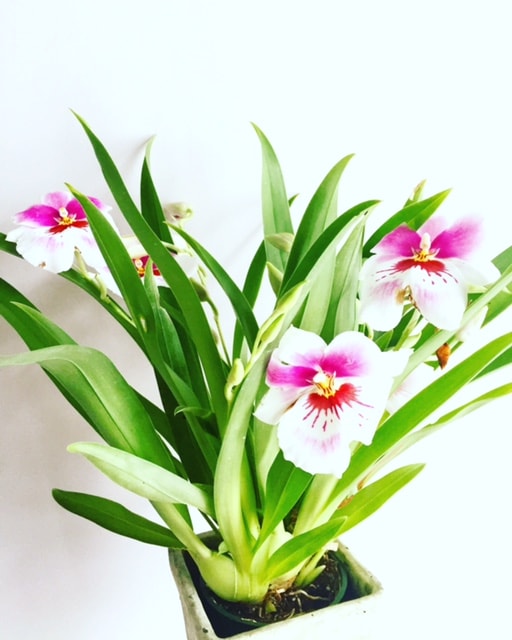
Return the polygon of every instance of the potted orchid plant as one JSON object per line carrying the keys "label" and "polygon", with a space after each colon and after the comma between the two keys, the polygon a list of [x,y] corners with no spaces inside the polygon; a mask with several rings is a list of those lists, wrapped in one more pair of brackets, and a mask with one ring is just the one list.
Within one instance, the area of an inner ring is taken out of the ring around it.
{"label": "potted orchid plant", "polygon": [[[142,164],[139,204],[134,201],[109,153],[87,124],[77,116],[91,143],[116,205],[134,235],[122,237],[107,205],[69,185],[14,216],[15,227],[0,236],[0,249],[71,281],[89,295],[126,331],[151,363],[161,402],[155,405],[131,386],[104,353],[79,345],[6,281],[0,279],[0,312],[28,345],[28,352],[0,357],[0,366],[39,364],[66,398],[105,441],[72,443],[68,450],[82,455],[115,482],[151,502],[156,520],[144,518],[107,498],[57,489],[53,495],[61,506],[119,534],[188,553],[208,591],[219,601],[258,608],[264,622],[275,619],[282,593],[307,589],[327,571],[326,553],[342,535],[373,513],[420,472],[422,464],[385,467],[411,445],[482,404],[512,392],[512,383],[493,386],[483,394],[467,394],[472,383],[512,362],[512,333],[500,336],[460,359],[456,352],[467,336],[505,311],[512,301],[512,247],[493,258],[486,253],[482,221],[471,216],[449,223],[436,212],[449,192],[423,198],[421,183],[398,212],[368,233],[367,222],[378,202],[370,199],[340,214],[337,209],[338,184],[351,155],[336,164],[320,185],[296,226],[292,223],[291,203],[274,149],[256,126],[263,157],[262,204],[264,237],[239,284],[185,228],[190,209],[184,204],[162,205],[149,170],[149,148]],[[233,318],[224,323],[209,292],[209,280],[215,280],[230,303]],[[212,535],[207,539],[198,534],[192,513],[200,514]],[[265,312],[256,311],[262,290],[270,301]],[[464,386],[467,398],[458,402],[456,395]]]}

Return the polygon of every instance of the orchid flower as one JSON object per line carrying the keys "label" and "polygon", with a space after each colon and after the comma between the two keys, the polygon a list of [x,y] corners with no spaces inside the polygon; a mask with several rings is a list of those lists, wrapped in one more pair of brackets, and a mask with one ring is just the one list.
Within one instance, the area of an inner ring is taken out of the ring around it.
{"label": "orchid flower", "polygon": [[[75,250],[80,252],[85,262],[92,267],[97,268],[104,264],[104,260],[94,238],[82,205],[68,192],[53,192],[45,195],[42,202],[16,214],[13,221],[21,226],[7,233],[7,240],[15,242],[18,253],[31,264],[55,273],[66,271],[73,265]],[[108,213],[110,207],[105,206],[97,198],[89,198],[102,212],[114,227],[114,223]]]}
{"label": "orchid flower", "polygon": [[[144,279],[150,258],[143,246],[137,238],[137,236],[122,236],[122,240],[137,272],[140,278]],[[173,256],[183,270],[188,276],[192,276],[197,269],[197,259],[189,254],[180,252],[172,252]],[[118,295],[121,295],[120,291],[111,274],[107,266],[104,264],[97,271],[109,290]],[[166,280],[162,277],[157,265],[152,263],[152,272],[157,286],[167,286]]]}
{"label": "orchid flower", "polygon": [[269,424],[278,424],[278,439],[285,458],[310,473],[331,474],[340,477],[348,466],[351,454],[351,443],[356,441],[367,445],[371,442],[389,394],[393,375],[397,375],[405,365],[404,354],[397,352],[381,352],[377,345],[361,333],[350,331],[340,334],[328,345],[316,334],[292,327],[283,336],[279,345],[272,355],[267,369],[266,382],[270,388],[263,398],[255,413],[257,418]]}
{"label": "orchid flower", "polygon": [[499,277],[499,272],[482,250],[482,222],[473,218],[462,219],[448,228],[440,218],[431,218],[417,232],[405,225],[400,226],[383,238],[374,248],[375,255],[369,258],[363,266],[361,274],[360,301],[360,321],[377,330],[385,331],[394,328],[400,321],[403,304],[409,301],[417,308],[428,322],[441,329],[453,330],[459,328],[467,303],[467,295],[470,287],[487,285]]}

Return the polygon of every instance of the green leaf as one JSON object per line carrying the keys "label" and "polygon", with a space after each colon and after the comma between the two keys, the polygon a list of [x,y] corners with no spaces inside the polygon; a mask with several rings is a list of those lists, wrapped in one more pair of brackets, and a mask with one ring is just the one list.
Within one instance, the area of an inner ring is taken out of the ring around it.
{"label": "green leaf", "polygon": [[270,557],[267,564],[268,580],[272,581],[283,575],[295,569],[311,556],[317,553],[323,547],[337,538],[343,529],[346,519],[344,515],[336,514],[330,521],[311,530],[294,537],[283,545],[275,552]]}
{"label": "green leaf", "polygon": [[15,257],[21,257],[16,250],[16,243],[12,242],[6,240],[6,234],[0,232],[0,249],[6,253]]}
{"label": "green leaf", "polygon": [[343,527],[343,533],[355,526],[374,513],[398,491],[418,475],[420,471],[424,468],[425,464],[413,464],[395,470],[371,484],[365,487],[353,496],[346,506],[342,506],[337,513],[346,516],[346,520]]}
{"label": "green leaf", "polygon": [[87,218],[96,241],[115,281],[120,289],[123,298],[127,305],[131,316],[144,340],[144,335],[152,331],[154,321],[152,309],[144,289],[142,281],[119,235],[102,213],[85,195],[68,185],[71,192],[84,208]]}
{"label": "green leaf", "polygon": [[[336,252],[336,247],[332,244],[324,253],[322,257],[322,264],[318,266],[316,278],[320,286],[311,287],[299,324],[302,329],[320,334],[326,318],[332,297],[332,289],[335,284]],[[313,242],[332,221],[336,219],[337,208],[336,187],[330,197],[319,203],[325,207],[312,207],[317,214],[314,219],[318,227],[313,227],[311,231],[313,236],[308,243],[309,247]]]}
{"label": "green leaf", "polygon": [[[80,273],[73,269],[67,271],[59,274],[59,276],[71,282],[85,291],[104,307],[106,311],[116,319],[131,336],[138,342],[138,335],[131,321],[127,316],[126,312],[110,297],[102,298],[98,287],[93,280],[85,277]],[[6,235],[0,232],[0,250],[11,255],[23,259],[15,250],[15,244],[5,240]],[[0,290],[0,301],[2,300],[5,290]],[[9,286],[7,282],[0,279],[0,283]],[[23,302],[28,303],[26,297]],[[11,290],[16,290],[11,286]],[[21,293],[17,292],[20,297]]]}
{"label": "green leaf", "polygon": [[[281,233],[294,233],[290,215],[289,205],[281,169],[276,155],[269,141],[260,129],[252,124],[260,140],[262,151],[263,170],[262,175],[262,200],[264,233],[265,237]],[[284,272],[288,256],[287,252],[275,248],[271,242],[265,241],[267,261],[280,271]]]}
{"label": "green leaf", "polygon": [[78,442],[68,446],[68,452],[81,454],[85,457],[113,481],[132,492],[154,502],[169,502],[173,504],[187,504],[210,516],[214,515],[212,498],[203,490],[177,475],[153,463],[125,451],[109,446],[97,443]]}
{"label": "green leaf", "polygon": [[7,282],[0,279],[0,313],[5,319],[17,332],[31,350],[60,344],[77,344],[64,330],[47,318],[25,297]]}
{"label": "green leaf", "polygon": [[156,235],[162,240],[166,242],[172,243],[172,238],[153,179],[151,175],[149,163],[152,144],[155,138],[151,138],[146,146],[146,152],[141,173],[140,188],[141,214]]}
{"label": "green leaf", "polygon": [[374,464],[404,437],[453,396],[458,391],[473,379],[495,359],[512,346],[512,332],[494,340],[477,351],[427,387],[388,418],[378,429],[370,446],[362,446],[354,453],[349,467],[337,485],[332,495],[332,502],[339,502],[339,497],[350,487],[356,483],[369,472]]}
{"label": "green leaf", "polygon": [[[188,329],[202,363],[210,391],[213,410],[220,424],[224,424],[227,417],[227,403],[224,396],[225,370],[206,316],[195,289],[184,272],[141,215],[132,200],[112,159],[102,143],[83,120],[77,116],[92,145],[104,176],[121,211],[130,226],[170,287],[181,312],[186,319]],[[154,363],[157,354],[152,351],[151,358]]]}
{"label": "green leaf", "polygon": [[272,465],[267,478],[264,513],[262,527],[258,542],[259,547],[268,536],[290,512],[302,495],[311,481],[312,476],[283,458],[282,452],[279,452]]}
{"label": "green leaf", "polygon": [[121,449],[129,451],[166,468],[173,469],[174,464],[171,456],[154,429],[153,425],[137,395],[108,358],[102,353],[93,349],[75,345],[59,345],[16,355],[0,357],[0,366],[38,364],[52,375],[87,417],[89,422],[106,442]]}
{"label": "green leaf", "polygon": [[498,399],[512,393],[512,383],[503,385],[483,394],[460,406],[452,410],[440,418],[435,422],[413,431],[403,438],[395,445],[388,450],[373,466],[370,472],[365,478],[365,482],[377,473],[394,459],[415,444],[428,436],[432,435],[453,421],[462,417],[483,406],[488,404],[492,400]]}
{"label": "green leaf", "polygon": [[511,246],[501,252],[494,258],[493,262],[498,269],[503,273],[508,269],[509,269],[512,263],[512,246]]}
{"label": "green leaf", "polygon": [[284,280],[286,282],[308,250],[329,224],[333,222],[336,216],[338,184],[345,169],[353,155],[349,155],[338,162],[331,170],[316,191],[305,212],[298,227],[287,264]]}
{"label": "green leaf", "polygon": [[181,549],[185,546],[175,537],[169,529],[130,511],[125,507],[111,500],[88,494],[54,489],[52,493],[54,498],[59,505],[73,513],[87,519],[100,526],[115,533],[146,543],[169,548]]}
{"label": "green leaf", "polygon": [[214,481],[214,491],[215,509],[220,532],[236,563],[242,566],[252,559],[251,543],[245,523],[242,503],[247,497],[244,492],[253,490],[250,486],[244,487],[244,466],[245,443],[254,408],[254,403],[266,364],[266,358],[260,358],[254,365],[238,390],[225,431],[219,456]]}
{"label": "green leaf", "polygon": [[406,206],[386,220],[386,222],[377,229],[364,245],[363,254],[364,258],[369,257],[372,250],[377,243],[385,236],[401,224],[407,224],[414,229],[418,229],[421,225],[425,223],[428,219],[439,207],[449,194],[451,190],[446,190],[433,196]]}
{"label": "green leaf", "polygon": [[295,269],[293,273],[281,289],[280,296],[301,282],[308,280],[312,282],[316,274],[321,267],[323,258],[330,247],[335,245],[347,230],[347,226],[356,218],[360,216],[364,217],[379,201],[367,201],[353,207],[341,215],[332,223],[322,233],[306,253]]}
{"label": "green leaf", "polygon": [[229,299],[238,321],[243,330],[245,339],[246,339],[251,350],[258,331],[258,325],[251,306],[244,295],[229,275],[210,253],[193,238],[181,229],[175,227],[175,231],[184,238],[215,278]]}
{"label": "green leaf", "polygon": [[337,335],[345,331],[355,330],[357,326],[357,306],[356,301],[359,284],[359,279],[361,264],[361,251],[363,239],[365,222],[364,217],[354,228],[337,255],[330,304],[322,336],[328,343]]}
{"label": "green leaf", "polygon": [[[261,242],[249,266],[242,291],[251,308],[254,308],[261,286],[266,265],[266,261],[265,244]],[[240,356],[243,343],[243,339],[244,333],[239,321],[237,319],[233,341],[233,360]]]}

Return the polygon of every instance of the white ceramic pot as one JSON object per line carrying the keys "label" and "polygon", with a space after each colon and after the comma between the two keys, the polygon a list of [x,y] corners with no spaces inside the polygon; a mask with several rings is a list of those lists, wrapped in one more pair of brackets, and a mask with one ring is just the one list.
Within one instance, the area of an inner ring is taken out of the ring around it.
{"label": "white ceramic pot", "polygon": [[[375,627],[376,621],[377,605],[381,600],[382,587],[378,580],[373,576],[356,560],[345,546],[340,543],[338,550],[348,571],[349,581],[346,595],[352,599],[309,613],[305,613],[287,620],[274,623],[237,634],[236,638],[242,640],[256,639],[263,640],[270,637],[274,640],[311,640],[311,638],[350,640],[367,640],[378,637],[378,631]],[[231,636],[218,635],[206,613],[191,576],[182,552],[170,550],[169,554],[171,567],[180,595],[188,640],[212,640]]]}

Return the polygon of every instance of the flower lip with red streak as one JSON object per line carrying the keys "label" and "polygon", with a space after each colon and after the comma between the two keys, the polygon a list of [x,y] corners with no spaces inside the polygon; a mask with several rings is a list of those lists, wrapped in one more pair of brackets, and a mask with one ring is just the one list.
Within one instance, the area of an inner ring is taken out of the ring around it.
{"label": "flower lip with red streak", "polygon": [[[18,253],[30,263],[56,273],[66,271],[73,265],[76,249],[80,252],[84,261],[93,268],[100,269],[104,264],[104,260],[94,238],[82,205],[68,192],[52,192],[45,195],[42,204],[35,205],[15,215],[14,220],[19,226],[7,234],[7,240],[15,242]],[[108,212],[110,208],[104,205],[97,198],[89,198],[115,229],[114,223]]]}
{"label": "flower lip with red streak", "polygon": [[400,322],[404,302],[414,305],[428,322],[441,329],[456,329],[460,326],[467,303],[468,292],[472,286],[484,286],[497,279],[500,273],[486,255],[481,221],[474,218],[465,218],[448,227],[441,218],[434,217],[416,231],[405,225],[401,225],[382,239],[373,249],[374,254],[364,264],[361,272],[359,320],[376,330],[386,331],[394,328]]}
{"label": "flower lip with red streak", "polygon": [[285,458],[310,473],[326,473],[341,477],[350,460],[350,444],[355,441],[370,444],[387,400],[393,377],[403,369],[408,354],[396,352],[383,353],[370,339],[358,332],[351,331],[340,334],[328,345],[316,334],[292,327],[283,336],[279,346],[271,356],[266,378],[269,389],[256,409],[255,416],[263,422],[278,425],[278,439]]}

